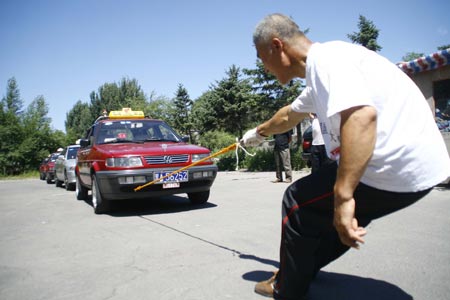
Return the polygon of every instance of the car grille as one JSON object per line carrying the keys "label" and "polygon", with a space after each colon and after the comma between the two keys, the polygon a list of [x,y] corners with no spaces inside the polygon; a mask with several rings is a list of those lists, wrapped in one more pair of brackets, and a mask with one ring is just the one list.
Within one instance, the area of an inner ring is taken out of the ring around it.
{"label": "car grille", "polygon": [[183,154],[179,155],[174,155],[154,156],[146,156],[144,157],[147,163],[150,164],[172,164],[183,163],[188,162],[189,158],[189,154]]}

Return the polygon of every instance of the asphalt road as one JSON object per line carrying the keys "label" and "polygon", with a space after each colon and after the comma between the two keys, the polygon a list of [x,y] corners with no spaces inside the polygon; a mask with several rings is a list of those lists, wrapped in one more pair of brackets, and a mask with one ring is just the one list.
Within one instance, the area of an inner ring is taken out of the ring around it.
{"label": "asphalt road", "polygon": [[[91,206],[84,201],[77,201],[74,193],[39,180],[0,181],[0,299],[9,300],[76,300],[119,300],[173,300],[268,299],[253,293],[255,282],[268,278],[277,267],[280,229],[280,203],[282,194],[287,185],[269,183],[275,176],[271,173],[221,172],[213,186],[209,203],[203,206],[192,207],[184,195],[144,201],[120,202],[111,214],[95,215]],[[328,266],[321,272],[312,286],[310,300],[356,299],[435,300],[450,299],[450,189],[436,188],[424,200],[407,209],[374,222],[369,226],[365,244],[359,251],[353,250]],[[296,179],[305,174],[296,172]]]}

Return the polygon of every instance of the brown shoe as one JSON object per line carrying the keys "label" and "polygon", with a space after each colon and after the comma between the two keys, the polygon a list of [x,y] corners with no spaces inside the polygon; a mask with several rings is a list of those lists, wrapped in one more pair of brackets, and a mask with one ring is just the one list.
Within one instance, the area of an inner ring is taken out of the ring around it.
{"label": "brown shoe", "polygon": [[275,278],[278,271],[276,271],[272,277],[267,280],[263,281],[260,282],[255,285],[255,289],[254,290],[256,293],[261,295],[264,296],[273,298],[273,294]]}
{"label": "brown shoe", "polygon": [[287,183],[291,183],[292,181],[292,179],[286,179],[285,182]]}
{"label": "brown shoe", "polygon": [[282,180],[278,179],[271,181],[273,183],[279,183],[284,182]]}

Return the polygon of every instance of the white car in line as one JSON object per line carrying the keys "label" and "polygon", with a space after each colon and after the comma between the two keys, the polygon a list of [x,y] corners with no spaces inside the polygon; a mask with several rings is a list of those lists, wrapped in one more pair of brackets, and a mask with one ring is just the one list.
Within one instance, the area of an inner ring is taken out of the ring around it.
{"label": "white car in line", "polygon": [[71,145],[66,147],[65,147],[58,157],[55,163],[55,182],[57,187],[61,187],[64,183],[66,190],[75,190],[76,184],[76,178],[75,173],[76,161],[77,153],[80,147],[79,145]]}

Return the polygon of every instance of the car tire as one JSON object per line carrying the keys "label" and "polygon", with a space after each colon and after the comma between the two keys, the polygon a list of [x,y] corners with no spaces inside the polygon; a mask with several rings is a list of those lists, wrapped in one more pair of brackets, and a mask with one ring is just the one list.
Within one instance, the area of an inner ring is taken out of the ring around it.
{"label": "car tire", "polygon": [[199,204],[203,204],[207,202],[209,198],[210,193],[209,189],[208,191],[189,193],[188,192],[188,197],[191,203],[194,204],[198,205]]}
{"label": "car tire", "polygon": [[76,196],[78,200],[87,200],[88,196],[88,189],[83,186],[80,181],[79,177],[77,175],[76,180],[76,186],[75,190],[76,192]]}
{"label": "car tire", "polygon": [[66,190],[69,191],[73,191],[75,189],[75,185],[73,183],[69,183],[68,181],[67,174],[68,173],[64,172],[64,185]]}
{"label": "car tire", "polygon": [[53,182],[52,178],[50,178],[52,177],[47,174],[46,176],[46,180],[47,184],[52,184]]}
{"label": "car tire", "polygon": [[102,214],[108,212],[110,208],[109,201],[103,197],[99,188],[98,181],[95,174],[92,177],[92,205],[94,209],[95,214]]}
{"label": "car tire", "polygon": [[62,187],[62,183],[64,183],[62,181],[58,180],[57,176],[55,179],[55,186],[58,187]]}
{"label": "car tire", "polygon": [[45,180],[45,173],[40,173],[40,180]]}

